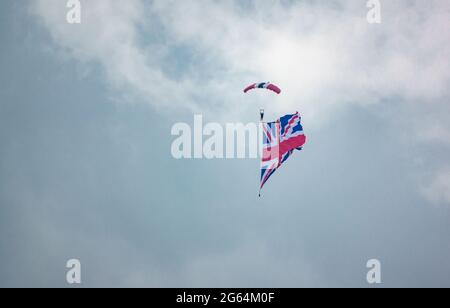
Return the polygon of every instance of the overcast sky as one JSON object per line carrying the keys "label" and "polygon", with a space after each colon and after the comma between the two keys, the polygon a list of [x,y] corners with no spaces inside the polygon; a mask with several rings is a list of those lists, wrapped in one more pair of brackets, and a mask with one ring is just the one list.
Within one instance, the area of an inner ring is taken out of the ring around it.
{"label": "overcast sky", "polygon": [[[446,0],[382,1],[382,24],[368,24],[366,0],[340,1],[194,1],[96,0],[82,1],[82,24],[71,25],[66,22],[66,0],[3,0],[0,7],[0,286],[66,287],[66,261],[75,257],[81,261],[83,287],[368,287],[366,262],[373,258],[381,260],[383,287],[450,286],[450,23],[450,2]],[[259,160],[174,160],[171,155],[171,127],[178,122],[193,123],[194,114],[203,114],[205,122],[258,122],[260,106],[266,109],[268,120],[300,110],[308,142],[303,152],[296,153],[269,181],[262,198],[258,198]],[[279,97],[259,93],[245,97],[241,90],[251,82],[271,80],[284,90]]]}

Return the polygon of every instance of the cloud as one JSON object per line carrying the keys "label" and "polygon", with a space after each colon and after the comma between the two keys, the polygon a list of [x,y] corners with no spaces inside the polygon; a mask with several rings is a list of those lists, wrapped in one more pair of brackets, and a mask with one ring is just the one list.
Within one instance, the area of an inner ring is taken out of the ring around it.
{"label": "cloud", "polygon": [[[256,101],[280,112],[299,108],[317,122],[333,111],[351,104],[372,104],[394,97],[400,101],[431,103],[449,97],[448,84],[450,80],[450,36],[448,25],[450,6],[447,1],[410,2],[406,1],[382,2],[383,21],[382,25],[372,25],[366,22],[367,7],[360,1],[322,3],[270,1],[254,1],[243,3],[239,1],[146,1],[134,0],[123,2],[100,0],[83,2],[82,25],[68,25],[65,20],[66,9],[63,2],[56,0],[38,0],[33,3],[32,11],[43,23],[54,39],[54,43],[82,62],[89,61],[100,65],[113,89],[124,96],[147,101],[158,109],[186,108],[192,110],[233,112],[236,108],[243,114]],[[247,83],[261,80],[269,80],[279,83],[284,89],[283,96],[278,98],[275,107],[271,96],[244,98],[252,102],[246,105],[240,89]]]}
{"label": "cloud", "polygon": [[[100,65],[113,89],[123,93],[122,97],[134,100],[138,98],[147,100],[157,107],[163,108],[168,106],[168,92],[171,100],[180,101],[189,96],[183,89],[189,90],[189,86],[180,86],[179,83],[166,77],[160,68],[156,64],[152,54],[148,54],[146,48],[152,47],[140,45],[140,28],[145,26],[146,16],[144,2],[137,0],[122,2],[102,0],[82,2],[82,23],[78,25],[71,25],[66,22],[66,9],[64,1],[54,0],[42,0],[31,2],[31,12],[39,17],[51,35],[55,44],[74,58],[83,63],[96,64]],[[181,83],[188,84],[188,80]]]}
{"label": "cloud", "polygon": [[[421,1],[382,1],[382,24],[369,24],[366,19],[367,9],[364,1],[311,2],[307,1],[221,1],[133,0],[125,1],[105,0],[83,1],[82,25],[68,25],[65,19],[66,8],[63,0],[38,0],[32,2],[30,9],[51,36],[55,47],[80,63],[100,67],[111,90],[111,96],[120,101],[146,102],[159,112],[179,110],[206,114],[210,120],[245,121],[256,117],[260,107],[266,108],[269,117],[298,110],[304,114],[309,131],[314,131],[329,123],[329,118],[356,106],[367,107],[386,116],[388,121],[396,123],[394,134],[416,145],[450,145],[450,127],[448,120],[450,113],[450,27],[450,3],[445,0]],[[255,81],[271,81],[281,86],[283,94],[279,96],[258,91],[244,97],[242,90],[244,86]],[[425,191],[430,200],[448,200],[446,174],[439,174],[434,182]]]}
{"label": "cloud", "polygon": [[447,166],[437,173],[429,184],[422,188],[422,192],[427,199],[431,202],[435,204],[443,204],[450,205],[450,166]]}

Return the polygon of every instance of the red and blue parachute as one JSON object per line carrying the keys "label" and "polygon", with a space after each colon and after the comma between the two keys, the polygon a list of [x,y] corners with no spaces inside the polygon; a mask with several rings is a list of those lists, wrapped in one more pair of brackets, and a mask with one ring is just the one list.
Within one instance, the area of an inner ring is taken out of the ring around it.
{"label": "red and blue parachute", "polygon": [[281,93],[281,89],[277,86],[269,82],[264,82],[266,83],[256,83],[251,85],[244,89],[244,93],[246,93],[252,90],[257,89],[265,89],[270,90],[276,93],[276,94],[280,94]]}

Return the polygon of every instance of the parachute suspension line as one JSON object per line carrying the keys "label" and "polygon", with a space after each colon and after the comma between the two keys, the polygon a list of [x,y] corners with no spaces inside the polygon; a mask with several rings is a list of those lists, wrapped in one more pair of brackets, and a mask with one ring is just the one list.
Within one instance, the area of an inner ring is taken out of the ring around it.
{"label": "parachute suspension line", "polygon": [[[265,114],[265,110],[264,109],[260,109],[260,117],[261,127],[263,124]],[[261,198],[261,193],[262,189],[260,187],[259,194],[259,198]]]}

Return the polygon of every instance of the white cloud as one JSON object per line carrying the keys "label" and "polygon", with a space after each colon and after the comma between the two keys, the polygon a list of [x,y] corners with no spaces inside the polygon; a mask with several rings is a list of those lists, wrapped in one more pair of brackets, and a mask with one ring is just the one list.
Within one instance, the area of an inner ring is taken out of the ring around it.
{"label": "white cloud", "polygon": [[431,202],[435,204],[445,204],[450,205],[450,166],[447,166],[440,171],[436,174],[431,182],[422,189],[424,196]]}
{"label": "white cloud", "polygon": [[[65,23],[66,7],[58,0],[39,0],[34,2],[32,10],[44,23],[56,43],[80,61],[98,63],[103,68],[115,94],[149,102],[158,110],[171,110],[179,107],[202,112],[219,111],[222,116],[235,119],[259,109],[261,104],[274,114],[299,110],[308,117],[310,129],[324,123],[328,115],[347,106],[375,104],[387,99],[412,106],[427,104],[427,112],[436,116],[436,122],[445,123],[447,118],[434,110],[450,97],[448,85],[450,81],[450,31],[448,25],[450,18],[450,5],[448,1],[382,1],[383,24],[379,25],[368,24],[366,20],[367,9],[364,1],[340,1],[331,3],[267,1],[188,1],[166,0],[144,1],[140,0],[120,1],[97,0],[83,2],[83,19],[80,27]],[[284,91],[280,97],[261,93],[244,96],[241,91],[248,82],[268,80],[278,83]],[[422,126],[420,131],[435,130],[435,122],[433,127]],[[448,126],[440,125],[445,136],[449,134]]]}
{"label": "white cloud", "polygon": [[84,63],[100,64],[113,88],[123,92],[124,97],[147,99],[156,106],[164,107],[170,103],[166,100],[169,92],[172,99],[181,101],[189,94],[182,90],[190,88],[186,86],[181,87],[174,80],[168,79],[155,63],[156,62],[140,43],[140,28],[145,25],[146,16],[144,3],[138,0],[122,1],[124,2],[102,0],[90,1],[82,1],[82,22],[79,26],[66,23],[66,9],[64,1],[54,0],[41,0],[33,2],[31,9],[33,13],[37,15],[51,34],[56,44],[75,58]]}
{"label": "white cloud", "polygon": [[[42,22],[53,38],[55,45],[81,63],[96,64],[102,67],[115,99],[148,102],[158,111],[172,111],[177,108],[207,114],[209,119],[233,121],[256,118],[260,107],[266,107],[267,118],[299,110],[307,120],[308,130],[313,130],[324,124],[331,115],[354,105],[385,107],[386,103],[398,105],[390,116],[397,124],[397,134],[414,144],[431,144],[450,145],[450,126],[448,120],[450,113],[450,2],[445,0],[423,1],[382,1],[383,22],[379,25],[369,24],[366,19],[367,9],[364,1],[310,2],[257,1],[157,0],[153,1],[133,0],[124,1],[108,0],[82,1],[82,25],[70,25],[65,21],[66,8],[63,0],[38,0],[33,2],[31,10]],[[422,190],[431,202],[450,202],[449,173],[439,173],[431,184]],[[256,81],[271,81],[280,85],[284,91],[281,96],[257,91],[249,95],[242,95],[244,85]]]}

